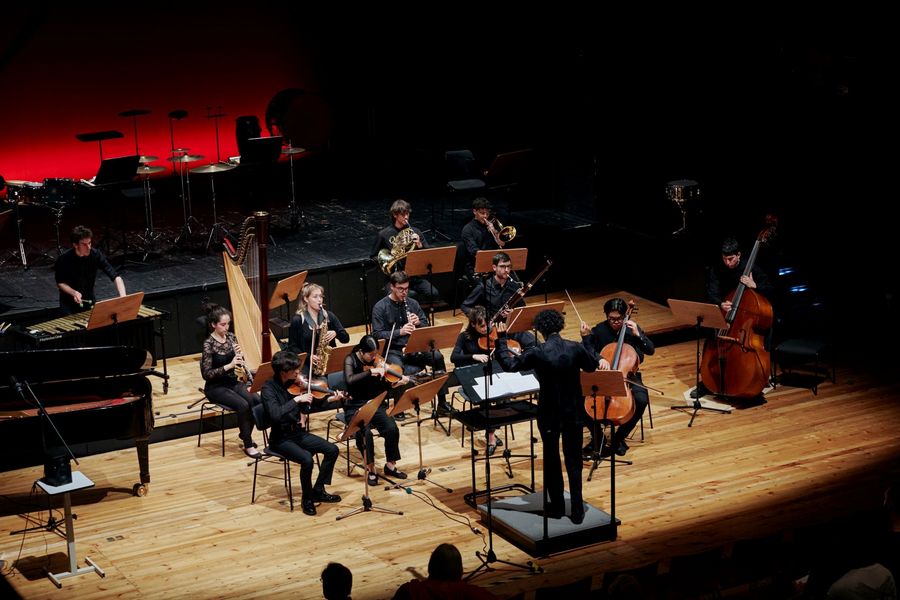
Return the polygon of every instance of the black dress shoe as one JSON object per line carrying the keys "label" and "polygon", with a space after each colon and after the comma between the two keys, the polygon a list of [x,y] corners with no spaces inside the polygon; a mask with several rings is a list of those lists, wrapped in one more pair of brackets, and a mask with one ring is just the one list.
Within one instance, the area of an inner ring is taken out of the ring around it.
{"label": "black dress shoe", "polygon": [[570,519],[573,524],[580,525],[584,521],[585,513],[583,505],[581,506],[573,506],[571,515]]}
{"label": "black dress shoe", "polygon": [[613,452],[613,450],[611,446],[606,444],[601,448],[600,453],[601,458],[604,458],[612,456]]}
{"label": "black dress shoe", "polygon": [[547,505],[546,516],[551,519],[559,519],[566,515],[565,514],[564,507],[556,508],[555,505],[548,503]]}
{"label": "black dress shoe", "polygon": [[336,503],[341,501],[341,497],[339,495],[331,494],[323,490],[321,491],[314,491],[312,498],[314,502],[332,503]]}
{"label": "black dress shoe", "polygon": [[594,450],[593,443],[591,443],[583,447],[582,452],[583,457],[589,458],[593,456]]}
{"label": "black dress shoe", "polygon": [[367,475],[367,482],[369,486],[374,486],[378,484],[378,477],[376,473],[369,472]]}
{"label": "black dress shoe", "polygon": [[407,417],[408,416],[404,413],[400,413],[395,415],[394,416],[395,420],[399,420],[401,421],[406,419]]}
{"label": "black dress shoe", "polygon": [[312,499],[303,499],[301,504],[303,512],[307,515],[314,516],[317,514],[315,503]]}
{"label": "black dress shoe", "polygon": [[405,479],[408,477],[407,474],[397,469],[393,469],[385,466],[383,470],[385,474],[395,478],[401,479]]}
{"label": "black dress shoe", "polygon": [[629,448],[629,446],[623,441],[618,444],[616,451],[617,456],[625,456]]}

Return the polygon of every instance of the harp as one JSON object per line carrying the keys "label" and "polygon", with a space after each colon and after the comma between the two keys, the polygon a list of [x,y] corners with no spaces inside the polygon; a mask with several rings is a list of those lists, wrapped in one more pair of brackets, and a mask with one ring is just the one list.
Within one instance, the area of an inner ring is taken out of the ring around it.
{"label": "harp", "polygon": [[223,253],[226,281],[232,309],[234,333],[243,351],[246,367],[251,373],[256,371],[261,363],[270,361],[273,353],[280,350],[277,339],[270,331],[269,322],[268,278],[267,265],[268,213],[261,211],[246,219],[241,228],[238,246],[233,252],[226,243]]}

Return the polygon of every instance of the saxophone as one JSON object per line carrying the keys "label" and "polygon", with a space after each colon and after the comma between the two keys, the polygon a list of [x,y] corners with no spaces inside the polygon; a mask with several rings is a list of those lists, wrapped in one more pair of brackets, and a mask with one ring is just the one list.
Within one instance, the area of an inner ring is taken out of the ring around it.
{"label": "saxophone", "polygon": [[317,376],[322,376],[326,375],[328,359],[332,350],[330,343],[325,341],[325,335],[328,330],[328,314],[323,305],[322,309],[324,317],[321,324],[318,327],[318,341],[315,354],[319,361],[318,365],[313,364],[313,374]]}

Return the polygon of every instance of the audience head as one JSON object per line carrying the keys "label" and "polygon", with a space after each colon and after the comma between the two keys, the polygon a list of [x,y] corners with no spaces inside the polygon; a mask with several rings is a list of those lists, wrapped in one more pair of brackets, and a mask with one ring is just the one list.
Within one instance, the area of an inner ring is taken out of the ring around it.
{"label": "audience head", "polygon": [[428,565],[428,579],[432,580],[449,581],[457,581],[462,579],[463,568],[461,555],[458,549],[454,545],[443,543],[436,547],[432,553]]}
{"label": "audience head", "polygon": [[322,572],[321,575],[323,595],[326,600],[347,600],[350,596],[352,585],[352,571],[341,563],[329,562]]}

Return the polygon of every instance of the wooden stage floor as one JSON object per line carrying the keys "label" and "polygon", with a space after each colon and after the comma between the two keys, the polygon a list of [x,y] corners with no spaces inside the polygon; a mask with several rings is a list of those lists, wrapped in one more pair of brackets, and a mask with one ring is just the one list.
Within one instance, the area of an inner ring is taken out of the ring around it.
{"label": "wooden stage floor", "polygon": [[[425,573],[429,554],[438,543],[451,542],[460,549],[467,572],[481,565],[475,555],[489,546],[487,529],[462,498],[471,488],[469,449],[461,449],[458,424],[448,438],[428,420],[420,425],[425,465],[433,469],[429,477],[454,492],[408,480],[408,489],[386,491],[382,485],[370,491],[374,505],[404,512],[402,516],[368,511],[337,522],[334,518],[362,505],[363,479],[357,468],[348,478],[342,453],[330,491],[344,496],[340,504],[320,505],[316,518],[289,511],[281,479],[260,479],[256,504],[250,504],[253,470],[239,448],[236,429],[227,430],[225,457],[220,456],[219,434],[206,434],[199,448],[194,436],[151,445],[151,484],[148,496],[134,497],[129,493],[138,473],[134,449],[84,457],[77,468],[96,483],[96,487],[72,494],[79,565],[87,555],[106,572],[105,579],[91,573],[64,581],[60,592],[41,572],[66,570],[65,539],[47,531],[0,537],[5,579],[25,598],[192,598],[321,597],[320,571],[330,560],[344,563],[354,571],[354,600],[389,598],[402,582]],[[661,347],[643,366],[644,382],[663,391],[665,396],[651,395],[653,429],[645,419],[644,442],[635,439],[627,456],[635,464],[616,468],[616,516],[622,521],[617,540],[536,559],[544,573],[535,573],[496,562],[472,580],[504,598],[591,576],[594,589],[601,587],[604,573],[656,563],[663,572],[670,558],[728,546],[738,540],[788,532],[880,504],[885,487],[897,476],[900,455],[898,381],[891,371],[872,374],[839,364],[836,384],[823,383],[815,396],[808,388],[780,386],[766,395],[766,403],[723,414],[701,411],[689,429],[689,415],[669,407],[685,403],[684,394],[694,382],[695,343],[689,339]],[[8,532],[28,526],[25,516],[47,522],[45,499],[30,492],[42,469],[30,468],[2,474],[0,528]],[[171,361],[172,385],[168,395],[156,394],[157,426],[194,417],[184,407],[197,398],[199,371],[195,355]],[[678,329],[665,307],[639,300],[638,322],[651,334]],[[597,508],[611,510],[608,462],[585,485],[585,499]],[[414,476],[418,468],[417,427],[401,426],[401,468]],[[493,484],[530,483],[528,459],[512,462],[513,478],[507,478],[499,452],[491,462]],[[601,318],[603,296],[575,294],[580,314],[593,325]],[[499,560],[523,564],[531,558],[496,534],[492,546]],[[528,447],[528,426],[518,425],[506,444],[516,452]],[[567,310],[566,337],[573,338],[577,324],[574,311]],[[314,416],[314,429],[324,434],[328,413]],[[383,465],[383,446],[377,441],[376,465]],[[268,474],[281,475],[278,465],[261,465]],[[483,487],[484,463],[478,463],[478,487]],[[447,312],[438,321],[455,319]],[[536,486],[541,487],[539,460]],[[59,505],[52,514],[61,519]]]}

